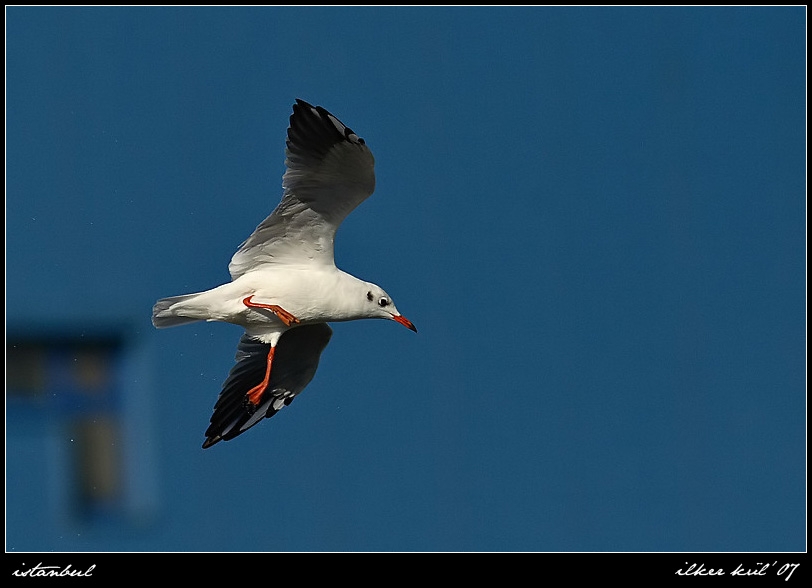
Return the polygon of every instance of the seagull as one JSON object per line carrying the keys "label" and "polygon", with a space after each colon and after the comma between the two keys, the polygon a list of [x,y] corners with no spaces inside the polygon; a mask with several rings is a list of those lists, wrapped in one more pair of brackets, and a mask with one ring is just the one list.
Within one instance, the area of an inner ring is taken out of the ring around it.
{"label": "seagull", "polygon": [[152,324],[158,329],[201,321],[220,321],[241,325],[245,330],[238,344],[236,362],[226,378],[214,409],[202,448],[207,449],[222,440],[231,440],[288,405],[313,379],[322,353],[332,337],[332,328],[326,323],[373,318],[392,320],[416,332],[415,326],[398,311],[392,299],[380,286],[357,278],[335,267],[334,242],[337,229],[346,216],[373,193],[375,185],[374,158],[364,140],[324,108],[296,99],[287,132],[285,170],[282,180],[282,201],[237,250],[229,264],[231,281],[206,291],[159,299],[152,309]]}

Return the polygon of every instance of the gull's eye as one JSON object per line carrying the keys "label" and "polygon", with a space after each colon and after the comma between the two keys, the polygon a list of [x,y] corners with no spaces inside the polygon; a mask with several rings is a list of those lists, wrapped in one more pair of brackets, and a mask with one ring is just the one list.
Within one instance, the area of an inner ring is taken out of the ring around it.
{"label": "gull's eye", "polygon": [[373,299],[373,293],[372,295],[371,291],[368,291],[366,296],[368,301],[372,301]]}
{"label": "gull's eye", "polygon": [[385,297],[381,297],[379,301],[378,302],[379,306],[384,307],[385,307],[390,304],[390,303],[389,299]]}

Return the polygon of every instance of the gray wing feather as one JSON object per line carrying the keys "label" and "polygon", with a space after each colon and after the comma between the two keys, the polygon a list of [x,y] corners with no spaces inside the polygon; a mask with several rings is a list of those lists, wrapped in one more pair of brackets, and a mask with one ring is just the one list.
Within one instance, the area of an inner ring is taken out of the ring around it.
{"label": "gray wing feather", "polygon": [[228,267],[233,280],[260,264],[279,262],[293,265],[315,263],[333,265],[335,231],[347,215],[373,193],[375,185],[374,158],[363,140],[326,110],[297,99],[291,116],[286,145],[286,171],[283,177],[283,198],[275,210],[262,222],[234,255]]}

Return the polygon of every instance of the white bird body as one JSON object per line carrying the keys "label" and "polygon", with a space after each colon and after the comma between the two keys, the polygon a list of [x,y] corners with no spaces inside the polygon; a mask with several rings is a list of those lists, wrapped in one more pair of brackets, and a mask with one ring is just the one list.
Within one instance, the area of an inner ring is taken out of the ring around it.
{"label": "white bird body", "polygon": [[[165,299],[172,302],[160,315],[159,327],[171,326],[197,320],[229,322],[244,327],[248,333],[264,343],[275,344],[284,332],[291,328],[274,313],[265,309],[256,310],[243,304],[246,297],[254,297],[251,302],[282,307],[298,319],[298,324],[348,321],[369,318],[382,318],[378,305],[356,304],[366,298],[366,292],[378,290],[384,296],[383,291],[375,285],[361,280],[333,266],[309,267],[286,267],[280,271],[272,265],[243,275],[235,280],[203,292]],[[392,304],[388,308],[397,312]],[[280,274],[282,279],[277,279],[276,274]]]}
{"label": "white bird body", "polygon": [[325,323],[370,318],[391,319],[416,332],[414,325],[399,313],[384,289],[337,269],[333,258],[335,233],[344,218],[375,190],[374,159],[364,141],[326,110],[297,99],[288,132],[282,201],[235,253],[228,267],[233,281],[202,292],[161,299],[154,305],[152,322],[158,329],[199,321],[223,321],[246,328],[238,347],[237,360],[220,393],[203,448],[234,438],[264,418],[269,417],[288,404],[313,378],[322,352],[333,332]]}

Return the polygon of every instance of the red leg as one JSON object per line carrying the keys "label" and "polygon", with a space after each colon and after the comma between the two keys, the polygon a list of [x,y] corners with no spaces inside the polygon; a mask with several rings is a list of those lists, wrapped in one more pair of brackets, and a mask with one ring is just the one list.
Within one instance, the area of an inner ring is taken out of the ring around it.
{"label": "red leg", "polygon": [[278,318],[287,326],[301,322],[296,317],[279,306],[252,302],[253,295],[243,299],[244,305],[250,308],[263,308],[268,309],[275,313]]}
{"label": "red leg", "polygon": [[272,363],[276,347],[272,346],[269,351],[267,358],[266,370],[264,378],[258,385],[250,389],[246,394],[247,400],[255,407],[259,406],[262,395],[269,384],[272,366]]}

